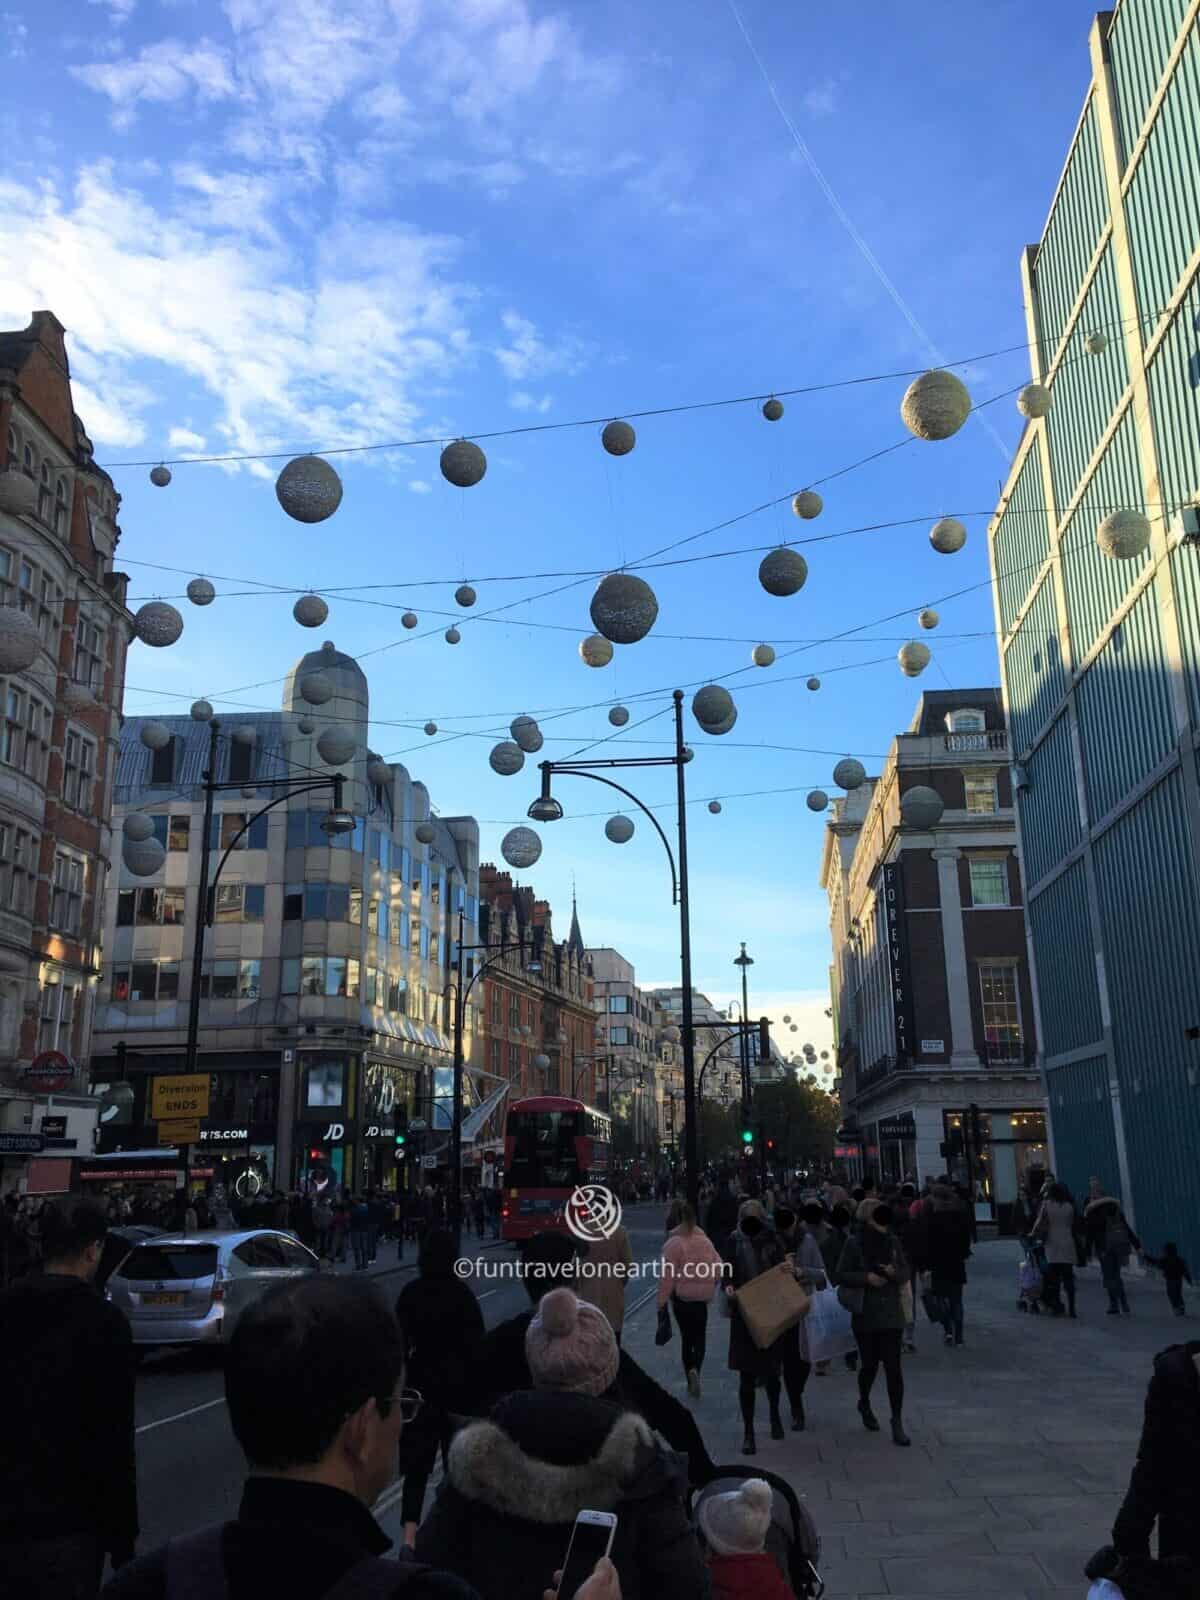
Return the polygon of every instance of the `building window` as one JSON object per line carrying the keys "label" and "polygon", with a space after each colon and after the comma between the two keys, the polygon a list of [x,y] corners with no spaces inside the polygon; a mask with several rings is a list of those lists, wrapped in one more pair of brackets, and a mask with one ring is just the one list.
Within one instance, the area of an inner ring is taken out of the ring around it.
{"label": "building window", "polygon": [[306,1104],[310,1107],[335,1107],[343,1105],[345,1073],[344,1063],[340,1061],[317,1062],[308,1068]]}
{"label": "building window", "polygon": [[[113,1001],[118,1003],[141,1002],[176,999],[178,995],[179,962],[173,961],[143,961],[117,966],[112,969],[110,994]],[[202,994],[206,980],[206,974],[202,979]]]}
{"label": "building window", "polygon": [[211,848],[222,852],[230,848],[236,840],[236,849],[265,849],[267,845],[268,818],[264,815],[256,815],[246,828],[248,818],[246,813],[223,812],[213,818],[213,833]]}
{"label": "building window", "polygon": [[74,935],[80,933],[86,867],[83,860],[63,852],[56,852],[54,859],[50,917],[50,926]]}
{"label": "building window", "polygon": [[63,803],[74,809],[85,812],[90,810],[92,803],[96,753],[94,744],[79,733],[69,730],[66,735],[62,789]]}
{"label": "building window", "polygon": [[609,1033],[609,1043],[614,1046],[626,1046],[630,1044],[631,1037],[629,1028],[623,1026],[610,1028]]}
{"label": "building window", "polygon": [[262,922],[264,913],[265,886],[243,883],[217,884],[215,918],[216,922]]}
{"label": "building window", "polygon": [[190,829],[190,816],[186,814],[170,815],[167,840],[167,850],[173,852],[185,852],[189,849]]}
{"label": "building window", "polygon": [[964,772],[965,808],[969,814],[991,814],[996,812],[998,808],[997,776],[991,772]]}
{"label": "building window", "polygon": [[76,627],[74,673],[74,680],[98,692],[102,689],[105,640],[104,631],[85,615],[80,615]]}
{"label": "building window", "polygon": [[4,761],[40,783],[43,779],[52,721],[52,712],[31,694],[11,684],[6,691],[2,756]]}
{"label": "building window", "polygon": [[28,916],[32,908],[34,872],[38,849],[37,841],[26,831],[3,822],[0,826],[0,903],[16,915]]}
{"label": "building window", "polygon": [[508,1077],[514,1081],[520,1079],[520,1047],[511,1043],[508,1048]]}
{"label": "building window", "polygon": [[228,782],[243,783],[250,781],[254,775],[254,767],[255,745],[235,741],[229,748],[229,771]]}
{"label": "building window", "polygon": [[625,995],[613,995],[609,997],[608,1006],[610,1013],[627,1014],[630,1010],[630,998]]}
{"label": "building window", "polygon": [[61,536],[66,536],[68,523],[67,479],[59,477],[55,485],[54,532]]}
{"label": "building window", "polygon": [[172,736],[163,748],[151,751],[150,785],[168,785],[174,782],[176,762],[176,739]]}
{"label": "building window", "polygon": [[984,1032],[988,1062],[1009,1062],[1023,1060],[1023,1052],[1017,967],[1010,965],[983,965],[979,967]]}
{"label": "building window", "polygon": [[44,979],[41,990],[38,1038],[38,1051],[59,1050],[70,1056],[78,992],[77,986],[63,981],[60,972],[49,972]]}
{"label": "building window", "polygon": [[986,727],[985,715],[981,710],[964,708],[947,713],[946,721],[947,729],[952,732],[983,732]]}
{"label": "building window", "polygon": [[1007,860],[1003,858],[972,857],[969,861],[969,869],[972,907],[992,906],[1007,906],[1009,902]]}

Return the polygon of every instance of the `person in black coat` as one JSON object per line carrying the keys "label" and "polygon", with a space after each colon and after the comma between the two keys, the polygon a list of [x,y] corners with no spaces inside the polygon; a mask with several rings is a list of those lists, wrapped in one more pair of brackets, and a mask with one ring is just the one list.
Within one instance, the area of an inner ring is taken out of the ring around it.
{"label": "person in black coat", "polygon": [[782,1365],[785,1339],[782,1335],[764,1350],[757,1347],[732,1294],[765,1271],[784,1262],[786,1252],[758,1200],[744,1200],[738,1213],[738,1226],[730,1238],[724,1254],[732,1273],[724,1279],[720,1292],[730,1298],[731,1307],[728,1367],[739,1373],[739,1404],[744,1426],[743,1455],[756,1454],[754,1423],[756,1388],[761,1383],[767,1391],[771,1438],[781,1440],[785,1435],[780,1409]]}
{"label": "person in black coat", "polygon": [[419,1521],[427,1483],[440,1445],[444,1461],[456,1418],[470,1409],[485,1326],[477,1297],[453,1271],[458,1256],[452,1234],[434,1229],[422,1239],[418,1259],[418,1277],[404,1287],[396,1303],[396,1317],[409,1348],[409,1381],[425,1397],[421,1416],[407,1434],[400,1465],[403,1478],[402,1515],[407,1542],[411,1545]]}
{"label": "person in black coat", "polygon": [[967,1281],[965,1264],[971,1253],[970,1223],[963,1204],[948,1185],[936,1185],[924,1218],[922,1231],[913,1233],[913,1244],[919,1243],[919,1269],[930,1274],[930,1291],[947,1307],[943,1325],[945,1345],[962,1346],[964,1342],[963,1289]]}
{"label": "person in black coat", "polygon": [[704,1223],[704,1230],[717,1249],[724,1254],[730,1237],[738,1224],[738,1201],[732,1190],[731,1181],[727,1175],[722,1175],[715,1194],[709,1205]]}
{"label": "person in black coat", "polygon": [[89,1202],[64,1202],[43,1211],[44,1272],[25,1277],[0,1294],[0,1369],[4,1385],[3,1424],[0,1428],[0,1589],[26,1600],[81,1600],[97,1593],[106,1553],[116,1568],[132,1560],[138,1530],[134,1433],[134,1361],[129,1323],[93,1286],[109,1224],[100,1208]]}

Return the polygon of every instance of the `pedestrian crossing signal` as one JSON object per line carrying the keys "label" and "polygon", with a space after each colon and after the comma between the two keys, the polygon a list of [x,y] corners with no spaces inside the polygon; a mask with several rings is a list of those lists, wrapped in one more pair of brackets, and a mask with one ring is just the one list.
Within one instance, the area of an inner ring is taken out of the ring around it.
{"label": "pedestrian crossing signal", "polygon": [[751,1129],[744,1129],[741,1135],[742,1141],[744,1145],[748,1145],[752,1144],[754,1135]]}

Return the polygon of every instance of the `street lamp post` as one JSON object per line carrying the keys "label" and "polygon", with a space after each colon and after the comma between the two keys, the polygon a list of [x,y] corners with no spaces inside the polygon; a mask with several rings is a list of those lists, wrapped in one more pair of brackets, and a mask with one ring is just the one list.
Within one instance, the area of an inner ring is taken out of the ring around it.
{"label": "street lamp post", "polygon": [[[740,1048],[741,1062],[743,1117],[749,1118],[751,1111],[750,1058],[748,1037],[743,1029]],[[747,955],[745,942],[742,942],[739,956],[734,960],[734,964],[740,967],[742,988],[741,1017],[744,1023],[748,1018],[748,967],[753,964],[753,959]]]}
{"label": "street lamp post", "polygon": [[[617,759],[589,762],[541,762],[541,795],[528,808],[529,819],[546,823],[562,819],[563,807],[551,794],[551,776],[556,773],[590,778],[618,791],[640,809],[653,826],[666,851],[671,868],[674,903],[679,906],[682,997],[681,1025],[684,1063],[686,1187],[690,1205],[697,1206],[699,1185],[696,1106],[695,1101],[695,1048],[693,1018],[685,769],[692,756],[683,739],[683,690],[673,690],[675,750],[671,756]],[[676,769],[678,861],[656,816],[637,796],[612,779],[602,776],[602,770],[671,766]]]}

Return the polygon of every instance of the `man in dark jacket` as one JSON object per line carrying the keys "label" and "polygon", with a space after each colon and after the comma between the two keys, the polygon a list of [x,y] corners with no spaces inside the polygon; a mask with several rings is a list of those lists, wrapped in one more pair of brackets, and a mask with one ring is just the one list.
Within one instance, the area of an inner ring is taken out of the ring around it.
{"label": "man in dark jacket", "polygon": [[1151,1533],[1157,1521],[1159,1559],[1183,1562],[1191,1569],[1191,1581],[1200,1587],[1200,1521],[1196,1514],[1196,1486],[1200,1478],[1200,1340],[1164,1349],[1156,1358],[1146,1398],[1143,1427],[1129,1487],[1113,1528],[1113,1545],[1120,1558],[1137,1559],[1149,1557]]}
{"label": "man in dark jacket", "polygon": [[230,1424],[251,1468],[236,1520],[181,1538],[127,1566],[104,1589],[105,1600],[263,1600],[263,1596],[318,1600],[339,1588],[352,1572],[356,1600],[476,1600],[475,1592],[462,1579],[411,1563],[380,1559],[391,1545],[368,1509],[391,1480],[402,1428],[420,1406],[414,1391],[404,1391],[405,1351],[402,1333],[375,1288],[362,1280],[316,1276],[281,1285],[242,1313],[226,1353],[225,1382]]}
{"label": "man in dark jacket", "polygon": [[[533,1386],[525,1348],[526,1333],[541,1300],[551,1288],[572,1282],[571,1270],[577,1258],[574,1242],[565,1235],[544,1233],[527,1240],[522,1252],[522,1279],[533,1306],[487,1332],[480,1348],[479,1377],[474,1410],[485,1415],[507,1394]],[[648,1375],[623,1348],[619,1352],[618,1386],[626,1403],[688,1461],[688,1477],[694,1489],[704,1486],[715,1475],[715,1467],[694,1419],[686,1407]]]}
{"label": "man in dark jacket", "polygon": [[0,1295],[0,1370],[4,1385],[3,1425],[0,1429],[0,1589],[30,1600],[83,1600],[97,1593],[106,1552],[117,1566],[131,1560],[138,1531],[133,1427],[134,1371],[131,1332],[123,1316],[93,1287],[108,1223],[100,1208],[88,1202],[67,1203],[44,1212],[45,1272],[23,1278]]}

